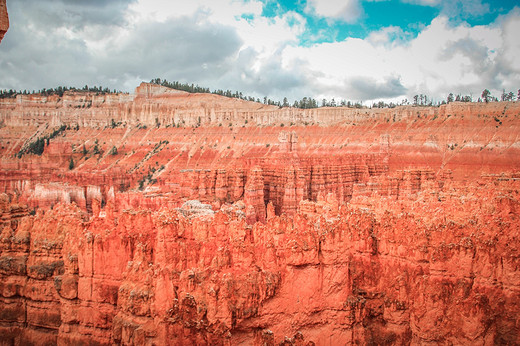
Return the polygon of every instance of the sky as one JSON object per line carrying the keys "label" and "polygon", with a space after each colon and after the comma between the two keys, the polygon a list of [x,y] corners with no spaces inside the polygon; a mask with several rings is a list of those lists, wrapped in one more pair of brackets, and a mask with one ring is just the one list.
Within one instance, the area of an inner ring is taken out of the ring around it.
{"label": "sky", "polygon": [[520,87],[520,9],[517,1],[460,0],[189,0],[7,0],[10,28],[0,46],[0,89],[33,90],[61,86],[101,86],[131,92],[142,82],[156,78],[192,83],[212,89],[228,89],[241,91],[244,95],[281,100],[286,96],[290,101],[307,97],[370,102],[411,100],[415,94],[424,94],[437,101],[445,100],[449,93],[471,95],[476,100],[486,88],[499,97],[503,90],[517,92]]}

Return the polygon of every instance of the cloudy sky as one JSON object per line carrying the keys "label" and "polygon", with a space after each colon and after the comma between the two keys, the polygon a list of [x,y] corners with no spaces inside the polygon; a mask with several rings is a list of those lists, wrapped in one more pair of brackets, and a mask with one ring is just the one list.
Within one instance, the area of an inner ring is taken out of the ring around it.
{"label": "cloudy sky", "polygon": [[238,90],[248,95],[279,100],[286,96],[291,100],[307,96],[358,101],[411,99],[415,94],[426,94],[437,100],[445,99],[448,93],[472,94],[476,99],[486,87],[497,97],[502,90],[517,92],[520,86],[520,8],[514,0],[281,0],[7,0],[10,28],[0,46],[0,89],[33,90],[61,85],[72,86],[97,85],[132,92],[139,83],[156,77],[198,84],[205,87]]}

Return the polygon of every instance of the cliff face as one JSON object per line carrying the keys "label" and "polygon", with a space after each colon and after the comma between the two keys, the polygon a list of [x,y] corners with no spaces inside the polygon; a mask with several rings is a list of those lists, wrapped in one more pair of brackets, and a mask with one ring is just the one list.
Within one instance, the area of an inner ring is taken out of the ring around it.
{"label": "cliff face", "polygon": [[2,40],[9,27],[9,21],[6,3],[6,0],[0,0],[0,44]]}
{"label": "cliff face", "polygon": [[519,103],[451,104],[439,108],[403,107],[395,109],[359,110],[335,108],[312,110],[281,109],[212,95],[187,94],[144,83],[131,95],[99,95],[73,92],[60,97],[23,96],[1,100],[0,156],[0,338],[4,343],[117,344],[298,344],[419,344],[438,343],[471,344],[519,344],[520,286],[519,231],[520,147],[518,141],[520,109]]}
{"label": "cliff face", "polygon": [[149,83],[142,83],[133,94],[104,94],[66,91],[63,96],[19,95],[15,98],[0,100],[0,120],[9,126],[40,126],[46,124],[53,126],[64,125],[101,128],[118,124],[125,126],[167,127],[234,126],[256,126],[322,125],[364,125],[378,123],[413,122],[423,118],[439,118],[444,119],[454,114],[464,114],[471,117],[484,116],[504,116],[508,114],[517,114],[518,104],[481,104],[453,103],[436,108],[403,106],[392,109],[361,109],[338,107],[327,107],[312,109],[281,108],[243,100],[210,94],[192,94]]}

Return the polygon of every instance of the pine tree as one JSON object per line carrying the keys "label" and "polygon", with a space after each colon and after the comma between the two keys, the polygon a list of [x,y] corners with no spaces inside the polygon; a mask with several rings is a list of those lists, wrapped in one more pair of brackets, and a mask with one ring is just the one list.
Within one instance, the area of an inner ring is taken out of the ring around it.
{"label": "pine tree", "polygon": [[489,90],[487,89],[486,89],[482,92],[482,96],[481,94],[483,100],[487,103],[488,103],[491,97],[491,94]]}

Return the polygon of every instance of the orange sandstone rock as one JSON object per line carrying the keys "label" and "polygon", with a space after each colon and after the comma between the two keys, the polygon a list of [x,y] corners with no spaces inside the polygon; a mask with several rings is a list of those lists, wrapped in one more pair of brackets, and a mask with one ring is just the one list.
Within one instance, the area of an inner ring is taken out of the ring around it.
{"label": "orange sandstone rock", "polygon": [[[24,217],[14,236],[2,238],[2,285],[4,326],[27,322],[28,328],[16,331],[11,328],[3,340],[32,340],[31,327],[50,340],[66,343],[85,341],[132,344],[139,343],[238,343],[257,340],[259,329],[278,343],[297,334],[317,344],[327,344],[332,340],[343,343],[406,343],[444,342],[484,344],[490,342],[517,343],[519,298],[517,276],[518,215],[508,214],[498,223],[493,214],[484,213],[461,222],[447,222],[440,219],[428,224],[417,216],[425,210],[415,210],[399,215],[388,213],[379,217],[369,212],[343,209],[336,219],[310,218],[297,214],[290,218],[276,216],[249,227],[245,220],[219,213],[209,220],[185,218],[180,212],[166,210],[117,213],[116,219],[91,218],[88,222],[77,207],[59,204],[51,211]],[[8,307],[27,303],[28,315],[12,315]],[[26,239],[24,247],[19,247],[17,239]],[[495,198],[489,206],[503,203]]]}
{"label": "orange sandstone rock", "polygon": [[[519,263],[520,155],[518,141],[520,106],[515,102],[476,104],[451,103],[438,108],[404,107],[393,109],[364,109],[322,108],[314,110],[282,109],[212,95],[188,94],[144,83],[131,95],[96,95],[88,93],[66,93],[63,98],[29,95],[0,101],[0,118],[6,125],[0,129],[0,198],[0,339],[2,343],[99,344],[292,344],[296,345],[363,344],[519,344],[520,278]],[[35,140],[49,135],[59,130],[45,145],[42,156],[23,152]]]}

